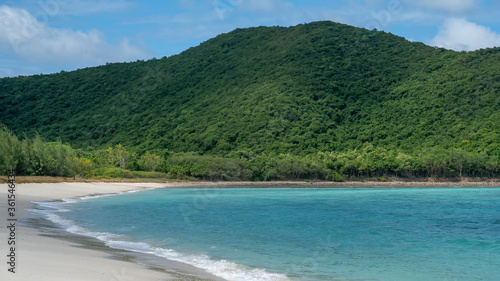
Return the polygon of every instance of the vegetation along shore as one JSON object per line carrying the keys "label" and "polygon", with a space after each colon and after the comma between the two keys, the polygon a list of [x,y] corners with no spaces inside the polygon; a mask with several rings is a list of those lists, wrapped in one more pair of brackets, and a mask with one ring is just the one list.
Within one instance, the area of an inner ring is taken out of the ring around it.
{"label": "vegetation along shore", "polygon": [[500,48],[461,52],[431,47],[383,32],[368,30],[331,22],[316,22],[290,27],[264,27],[240,29],[219,36],[175,56],[130,63],[118,63],[54,74],[0,79],[0,101],[4,108],[0,113],[0,175],[13,166],[18,175],[95,178],[144,178],[221,181],[272,181],[295,180],[339,182],[373,178],[383,182],[389,178],[418,179],[427,178],[500,177],[500,102],[498,94],[500,87]]}

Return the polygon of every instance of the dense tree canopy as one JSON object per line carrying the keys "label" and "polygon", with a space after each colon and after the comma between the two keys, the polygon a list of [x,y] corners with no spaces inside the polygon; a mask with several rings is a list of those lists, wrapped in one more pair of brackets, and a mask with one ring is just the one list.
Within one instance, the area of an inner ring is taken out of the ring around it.
{"label": "dense tree canopy", "polygon": [[[426,155],[444,153],[447,159],[476,157],[493,157],[497,163],[500,156],[500,47],[472,52],[459,52],[431,47],[383,32],[372,31],[330,22],[316,22],[292,27],[263,27],[240,29],[219,36],[173,57],[128,63],[119,63],[55,74],[0,79],[0,121],[16,134],[33,138],[38,134],[49,141],[61,141],[81,149],[106,149],[120,144],[138,154],[136,167],[149,171],[159,169],[166,153],[191,153],[213,157],[239,159],[236,155],[273,155],[286,165],[287,159],[334,152],[345,174],[362,171],[377,174],[377,168],[357,166],[351,171],[351,164],[361,165],[351,153],[355,151],[387,151],[386,157],[403,161],[407,157],[417,157],[419,165],[432,162]],[[219,165],[245,173],[246,168],[237,163]],[[446,171],[428,169],[429,173],[447,175]],[[174,158],[169,161],[173,166],[186,162]],[[125,168],[128,161],[123,159],[115,165]],[[194,155],[188,161],[201,162]],[[390,167],[385,170],[397,171],[398,167]],[[268,176],[257,173],[262,179]],[[162,152],[147,154],[154,150]]]}

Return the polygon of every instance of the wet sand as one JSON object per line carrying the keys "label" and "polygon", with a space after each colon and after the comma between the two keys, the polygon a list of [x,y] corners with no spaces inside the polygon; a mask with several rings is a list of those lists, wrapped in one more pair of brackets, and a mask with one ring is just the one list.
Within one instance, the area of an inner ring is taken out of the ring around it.
{"label": "wet sand", "polygon": [[3,258],[0,264],[0,280],[19,281],[33,280],[50,281],[86,281],[91,280],[114,281],[137,280],[222,280],[192,266],[120,250],[111,249],[98,240],[72,235],[61,230],[49,229],[54,227],[49,221],[34,221],[29,218],[29,209],[35,208],[31,201],[45,201],[89,195],[114,193],[151,188],[164,187],[160,184],[75,183],[61,183],[57,184],[22,184],[16,185],[16,219],[14,233],[15,249],[15,273],[9,272],[10,265],[6,263],[9,259],[10,249],[8,238],[12,233],[7,226],[13,221],[8,221],[7,196],[7,184],[0,185],[0,209],[1,213],[0,236],[0,254]]}
{"label": "wet sand", "polygon": [[153,188],[220,187],[249,187],[253,188],[278,187],[325,187],[481,187],[500,187],[500,180],[478,181],[465,180],[457,181],[439,181],[423,180],[419,182],[392,181],[328,182],[281,181],[277,182],[203,182],[199,181],[183,182],[149,183],[64,183],[20,184],[16,185],[16,216],[15,239],[16,243],[15,273],[8,272],[10,265],[6,263],[10,252],[8,241],[10,235],[7,204],[8,189],[7,184],[0,184],[0,220],[0,255],[4,257],[0,267],[0,280],[19,280],[64,281],[71,280],[80,281],[95,280],[112,281],[135,280],[223,280],[193,266],[121,250],[111,249],[98,240],[74,235],[54,229],[54,225],[47,221],[29,219],[29,210],[35,207],[32,201],[50,201],[89,195],[106,194]]}

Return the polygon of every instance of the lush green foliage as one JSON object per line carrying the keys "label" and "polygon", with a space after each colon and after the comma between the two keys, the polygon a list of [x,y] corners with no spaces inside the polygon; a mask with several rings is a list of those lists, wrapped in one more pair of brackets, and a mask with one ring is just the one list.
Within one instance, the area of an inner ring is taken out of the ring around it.
{"label": "lush green foliage", "polygon": [[241,160],[225,158],[206,156],[191,155],[177,155],[170,158],[168,162],[167,171],[170,177],[185,179],[186,178],[196,178],[206,180],[249,180],[252,176],[252,171],[245,169],[245,162]]}
{"label": "lush green foliage", "polygon": [[[257,154],[241,151],[232,152],[231,158],[208,155],[199,155],[192,153],[179,153],[175,154],[165,153],[161,156],[148,151],[140,156],[121,145],[104,149],[87,151],[81,150],[75,151],[61,142],[47,143],[38,135],[34,138],[21,141],[5,127],[0,127],[0,136],[2,140],[0,148],[0,174],[7,174],[8,168],[15,168],[17,173],[23,175],[79,176],[105,178],[161,178],[184,179],[219,180],[322,180],[341,181],[345,178],[376,177],[382,178],[387,176],[404,177],[454,177],[471,176],[492,177],[497,176],[500,168],[498,158],[481,153],[473,153],[458,149],[448,149],[434,148],[412,155],[367,144],[360,150],[352,150],[344,153],[324,152],[302,156],[287,154]],[[126,167],[130,167],[135,170],[127,170]]]}
{"label": "lush green foliage", "polygon": [[[329,22],[318,22],[289,28],[277,27],[262,27],[236,30],[219,36],[173,57],[123,64],[114,64],[51,75],[0,79],[0,121],[19,136],[25,134],[36,141],[37,132],[47,140],[68,143],[79,149],[80,168],[87,171],[112,167],[133,170],[165,172],[174,177],[192,177],[206,179],[340,179],[340,173],[344,176],[426,176],[497,175],[500,152],[500,48],[464,53],[430,47],[420,43],[409,42],[391,34],[366,30]],[[47,168],[46,159],[40,159],[41,166],[30,165],[36,174]],[[3,147],[13,140],[1,138]],[[6,159],[8,163],[22,160]]]}
{"label": "lush green foliage", "polygon": [[14,168],[17,174],[24,175],[39,175],[62,176],[74,176],[79,170],[81,164],[74,151],[68,146],[63,144],[60,140],[57,142],[44,142],[40,136],[36,135],[34,139],[25,139],[21,141],[9,130],[5,126],[0,126],[0,174],[6,175],[8,170]]}

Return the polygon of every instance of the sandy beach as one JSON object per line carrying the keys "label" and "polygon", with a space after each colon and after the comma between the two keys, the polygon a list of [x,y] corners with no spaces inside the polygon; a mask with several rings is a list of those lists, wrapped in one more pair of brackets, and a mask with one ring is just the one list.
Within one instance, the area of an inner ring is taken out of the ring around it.
{"label": "sandy beach", "polygon": [[165,185],[152,183],[141,184],[95,183],[61,183],[57,184],[22,184],[16,185],[16,217],[20,220],[16,222],[15,233],[16,248],[15,267],[15,274],[7,270],[12,267],[8,263],[10,248],[8,242],[9,232],[7,218],[7,184],[0,185],[0,205],[2,225],[0,229],[0,253],[2,257],[0,272],[0,280],[18,281],[36,280],[45,281],[77,281],[100,280],[104,281],[157,280],[220,280],[202,271],[187,265],[180,266],[174,263],[169,263],[169,267],[182,267],[186,270],[186,274],[180,269],[170,270],[159,265],[155,270],[150,267],[126,260],[121,252],[122,260],[115,256],[103,246],[93,246],[99,250],[90,249],[70,240],[51,237],[42,234],[40,229],[35,225],[30,225],[24,219],[33,205],[30,201],[44,201],[88,195],[115,193],[133,190],[162,187]]}
{"label": "sandy beach", "polygon": [[31,223],[26,218],[33,207],[32,201],[47,201],[89,195],[106,194],[153,188],[180,187],[358,187],[455,187],[463,186],[474,187],[500,186],[500,181],[491,181],[427,182],[264,182],[179,182],[157,183],[66,183],[16,184],[16,216],[19,220],[15,223],[15,239],[16,243],[15,262],[15,273],[9,272],[10,265],[8,263],[10,250],[7,239],[12,235],[9,226],[7,206],[8,200],[8,189],[7,184],[0,185],[0,205],[2,225],[0,229],[0,253],[3,257],[0,270],[0,280],[45,280],[49,281],[86,280],[121,281],[132,280],[221,280],[199,269],[186,265],[166,261],[162,264],[158,265],[147,264],[138,262],[124,251],[113,251],[105,246],[98,243],[75,239],[65,239],[56,235],[43,235],[43,226]]}
{"label": "sandy beach", "polygon": [[420,180],[411,180],[405,181],[401,180],[387,181],[348,181],[342,182],[320,181],[273,181],[263,182],[241,181],[236,182],[224,181],[217,182],[201,181],[184,181],[163,183],[163,187],[246,187],[264,187],[273,187],[322,188],[333,188],[337,187],[341,188],[346,187],[403,187],[500,187],[500,179],[479,180],[472,178],[462,178],[464,179],[454,181],[446,180],[441,181],[437,179],[425,178]]}

